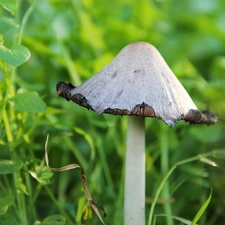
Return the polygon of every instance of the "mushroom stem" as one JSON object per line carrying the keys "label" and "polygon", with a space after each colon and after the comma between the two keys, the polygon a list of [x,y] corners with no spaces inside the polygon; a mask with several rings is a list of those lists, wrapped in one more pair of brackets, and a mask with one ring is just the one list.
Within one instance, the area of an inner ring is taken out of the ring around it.
{"label": "mushroom stem", "polygon": [[124,210],[124,225],[145,225],[145,117],[131,116],[128,119],[127,140],[126,159],[125,182],[125,192],[124,197],[125,195]]}

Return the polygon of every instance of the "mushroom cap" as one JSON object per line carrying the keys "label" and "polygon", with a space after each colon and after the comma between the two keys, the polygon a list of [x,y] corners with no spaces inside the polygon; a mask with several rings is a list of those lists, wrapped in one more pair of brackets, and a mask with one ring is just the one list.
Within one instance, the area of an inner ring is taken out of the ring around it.
{"label": "mushroom cap", "polygon": [[211,124],[217,121],[216,117],[212,114],[208,113],[201,113],[177,78],[173,73],[157,49],[151,44],[144,42],[136,42],[130,44],[123,48],[110,64],[104,67],[102,70],[78,87],[61,82],[57,84],[57,93],[68,100],[72,100],[80,105],[92,110],[99,114],[106,113],[121,115],[132,115],[148,117],[156,117],[172,127],[178,120],[183,119],[192,123],[202,123]]}

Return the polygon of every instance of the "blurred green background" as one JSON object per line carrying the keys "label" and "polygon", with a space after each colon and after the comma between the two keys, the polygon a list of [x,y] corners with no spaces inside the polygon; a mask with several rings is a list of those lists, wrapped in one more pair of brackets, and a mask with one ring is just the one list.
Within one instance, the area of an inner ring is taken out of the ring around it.
{"label": "blurred green background", "polygon": [[[7,64],[7,73],[5,73],[5,64],[1,63],[0,80],[0,101],[7,103],[0,106],[3,119],[0,123],[0,160],[15,163],[13,169],[6,172],[0,172],[0,224],[33,224],[55,214],[59,214],[66,218],[66,224],[80,224],[82,210],[86,200],[82,188],[79,170],[51,174],[44,164],[44,148],[47,132],[50,136],[48,145],[50,164],[53,168],[73,163],[81,165],[86,173],[88,186],[93,198],[104,206],[108,216],[104,219],[106,224],[117,225],[123,224],[123,197],[125,150],[127,118],[110,115],[97,115],[93,112],[58,97],[56,91],[56,84],[60,81],[70,82],[79,85],[104,67],[127,44],[137,41],[146,41],[157,47],[160,52],[193,99],[200,110],[210,110],[220,117],[218,124],[209,127],[202,125],[190,125],[182,121],[178,122],[174,128],[168,128],[161,120],[146,118],[146,214],[147,218],[154,195],[167,170],[178,161],[203,153],[217,149],[223,149],[225,141],[224,125],[225,99],[225,1],[221,0],[132,0],[109,0],[105,1],[95,0],[29,0],[0,0],[0,30],[1,44],[8,48],[19,43],[28,48],[31,54],[29,60],[17,68]],[[213,191],[212,201],[198,224],[211,225],[222,224],[225,219],[224,213],[225,207],[225,166],[224,155],[220,158],[216,157],[208,159],[219,165],[215,168],[207,163],[197,161],[179,166],[171,176],[164,192],[159,200],[154,213],[159,214],[168,212],[165,206],[169,204],[173,215],[192,220],[209,195],[211,187]],[[25,92],[35,92],[46,105],[43,110],[32,112],[15,108],[13,97]],[[171,222],[164,217],[157,217],[157,224],[182,224],[175,220]],[[90,224],[102,224],[98,221],[91,220]],[[167,157],[162,160],[163,151]],[[0,167],[4,168],[3,162]]]}

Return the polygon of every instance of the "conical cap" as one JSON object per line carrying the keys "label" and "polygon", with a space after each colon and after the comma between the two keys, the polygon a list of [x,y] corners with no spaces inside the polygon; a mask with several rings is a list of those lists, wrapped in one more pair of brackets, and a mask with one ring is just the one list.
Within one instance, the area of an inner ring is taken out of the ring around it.
{"label": "conical cap", "polygon": [[186,91],[177,78],[173,73],[163,58],[155,47],[148,43],[142,42],[137,42],[128,45],[122,49],[112,62],[105,67],[99,72],[81,85],[77,87],[70,84],[60,83],[57,88],[58,94],[81,105],[94,111],[99,114],[106,113],[125,115],[134,115],[152,117],[156,117],[165,121],[169,126],[173,126],[178,120],[183,119],[192,123],[201,123],[208,120],[205,115],[200,112]]}

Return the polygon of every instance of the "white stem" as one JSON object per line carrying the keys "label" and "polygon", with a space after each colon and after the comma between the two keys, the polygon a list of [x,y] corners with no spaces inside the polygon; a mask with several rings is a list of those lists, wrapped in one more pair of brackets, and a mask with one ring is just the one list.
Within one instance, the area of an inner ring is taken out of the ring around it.
{"label": "white stem", "polygon": [[125,188],[124,217],[124,225],[145,225],[145,122],[144,117],[130,116],[128,119],[127,143],[126,156],[125,184]]}

